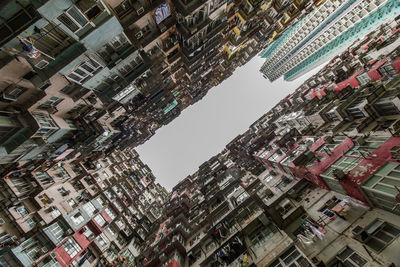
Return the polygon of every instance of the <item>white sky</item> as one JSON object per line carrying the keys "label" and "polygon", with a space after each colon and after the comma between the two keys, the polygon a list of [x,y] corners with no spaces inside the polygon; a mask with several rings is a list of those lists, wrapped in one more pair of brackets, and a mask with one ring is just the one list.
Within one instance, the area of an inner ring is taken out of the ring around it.
{"label": "white sky", "polygon": [[292,82],[285,82],[282,78],[272,83],[265,79],[259,71],[263,61],[260,57],[255,57],[246,65],[237,69],[232,76],[216,87],[212,88],[203,99],[183,111],[180,116],[167,125],[160,128],[153,137],[144,144],[138,147],[137,150],[143,162],[151,168],[158,182],[169,191],[181,180],[196,171],[201,164],[222,151],[226,144],[238,135],[246,131],[249,126],[283,98],[293,91],[309,77],[317,72],[320,68],[315,69],[306,75]]}

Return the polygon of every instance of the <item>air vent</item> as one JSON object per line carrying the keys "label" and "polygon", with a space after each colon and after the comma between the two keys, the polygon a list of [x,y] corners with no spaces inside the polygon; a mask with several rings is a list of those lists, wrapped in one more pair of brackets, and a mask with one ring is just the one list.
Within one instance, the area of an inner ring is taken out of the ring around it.
{"label": "air vent", "polygon": [[36,64],[35,67],[39,69],[42,69],[46,67],[49,63],[49,62],[45,60],[42,60]]}
{"label": "air vent", "polygon": [[144,13],[145,10],[144,7],[139,7],[141,8],[137,9],[136,13],[137,11],[137,15],[139,15],[139,16]]}
{"label": "air vent", "polygon": [[143,37],[143,33],[144,32],[140,31],[139,32],[135,34],[135,36],[137,39],[141,39]]}

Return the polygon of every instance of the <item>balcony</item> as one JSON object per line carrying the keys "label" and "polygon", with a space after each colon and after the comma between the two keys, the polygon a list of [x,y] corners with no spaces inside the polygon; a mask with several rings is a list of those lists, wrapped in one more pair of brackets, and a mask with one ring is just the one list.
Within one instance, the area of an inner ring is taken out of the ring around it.
{"label": "balcony", "polygon": [[145,3],[147,3],[143,6],[141,6],[139,2],[135,1],[126,1],[115,7],[114,10],[115,11],[117,16],[120,20],[124,28],[128,28],[128,27],[136,22],[141,18],[154,9],[164,2],[164,0],[153,0],[149,5],[146,0]]}
{"label": "balcony", "polygon": [[[4,20],[0,27],[1,36],[0,34],[0,45],[2,46],[20,33],[35,22],[40,19],[40,15],[35,11],[39,6],[44,4],[47,1],[41,0],[36,1],[30,1],[27,6],[23,6],[22,4],[18,5],[14,4],[19,10],[14,14],[10,17],[3,17]],[[15,7],[11,5],[4,4],[7,5],[1,7],[5,10],[8,8],[10,12],[15,11]],[[5,13],[4,16],[8,16]]]}
{"label": "balcony", "polygon": [[40,77],[44,77],[42,79],[46,80],[51,77],[77,58],[83,54],[86,50],[85,46],[83,44],[79,43],[75,43],[67,48],[45,67],[43,69],[37,70],[38,73]]}
{"label": "balcony", "polygon": [[181,1],[175,1],[174,3],[175,5],[176,11],[184,16],[188,16],[190,14],[195,10],[199,8],[200,6],[206,2],[206,0],[185,0],[187,1],[182,1],[186,3],[184,4],[181,3]]}

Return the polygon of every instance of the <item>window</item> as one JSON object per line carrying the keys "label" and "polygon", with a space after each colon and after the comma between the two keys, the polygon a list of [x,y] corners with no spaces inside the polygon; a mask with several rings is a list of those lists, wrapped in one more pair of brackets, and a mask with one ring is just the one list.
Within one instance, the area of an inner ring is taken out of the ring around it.
{"label": "window", "polygon": [[82,248],[79,245],[74,238],[69,238],[67,241],[62,244],[62,246],[67,253],[71,258],[73,258],[80,252]]}
{"label": "window", "polygon": [[396,197],[399,193],[395,186],[400,187],[400,165],[392,162],[388,162],[363,183],[362,188],[368,198],[374,206],[393,212],[400,215],[400,209],[392,209],[397,205]]}
{"label": "window", "polygon": [[45,110],[56,106],[64,100],[63,98],[55,97],[57,96],[52,96],[37,108]]}
{"label": "window", "polygon": [[101,226],[99,227],[103,227],[106,223],[105,219],[103,218],[101,214],[98,214],[95,218],[94,216],[94,221],[99,225]]}
{"label": "window", "polygon": [[362,109],[358,108],[354,107],[356,108],[348,108],[347,110],[347,114],[348,112],[350,116],[351,115],[354,119],[364,118],[365,116],[365,114],[360,110]]}
{"label": "window", "polygon": [[139,55],[138,55],[130,62],[119,69],[119,73],[120,71],[121,75],[126,76],[128,75],[140,65],[143,63],[143,60],[141,56]]}
{"label": "window", "polygon": [[47,137],[51,135],[55,132],[56,132],[58,128],[59,128],[55,122],[49,115],[42,113],[32,113],[33,116],[38,123],[40,127],[36,132],[34,136],[37,137]]}
{"label": "window", "polygon": [[276,230],[269,228],[271,227],[266,227],[263,225],[261,225],[253,231],[249,236],[249,240],[250,239],[252,243],[256,248],[263,247],[265,242],[272,237],[275,231]]}
{"label": "window", "polygon": [[68,73],[67,78],[79,84],[82,84],[86,78],[90,77],[88,76],[93,76],[96,71],[101,68],[101,65],[96,62],[96,61],[92,59],[88,59],[88,60],[84,62],[80,65],[73,71],[69,74]]}
{"label": "window", "polygon": [[135,264],[135,258],[132,252],[128,249],[126,250],[122,253],[123,257],[129,261],[132,266]]}
{"label": "window", "polygon": [[69,128],[73,129],[77,129],[77,128],[72,120],[66,119],[64,119],[67,124],[68,124]]}
{"label": "window", "polygon": [[35,237],[31,237],[20,245],[23,250],[26,254],[32,261],[36,261],[41,255],[42,257],[41,249],[41,245],[37,239]]}
{"label": "window", "polygon": [[236,200],[236,202],[238,205],[245,201],[249,196],[247,192],[244,192],[238,196]]}
{"label": "window", "polygon": [[8,93],[4,92],[4,97],[6,97],[10,96],[16,99],[17,98],[21,95],[26,91],[26,88],[18,87],[16,87],[11,90],[9,90],[5,89],[9,92]]}
{"label": "window", "polygon": [[60,167],[56,167],[58,168],[55,171],[56,175],[61,178],[63,179],[67,179],[70,178],[70,175],[66,172],[64,168]]}
{"label": "window", "polygon": [[109,243],[105,240],[107,240],[104,235],[105,234],[100,234],[96,239],[97,242],[101,248],[105,248],[108,244]]}
{"label": "window", "polygon": [[67,203],[71,206],[69,207],[74,208],[76,204],[76,202],[71,198],[67,200]]}
{"label": "window", "polygon": [[377,252],[380,252],[400,235],[400,228],[398,227],[378,219],[377,218],[370,226],[365,229],[366,233],[370,235],[368,237],[364,243],[370,248]]}
{"label": "window", "polygon": [[303,256],[301,252],[294,246],[290,248],[285,252],[276,260],[271,264],[270,263],[269,267],[283,267],[287,266],[294,267],[312,267],[312,265],[308,260],[307,258]]}
{"label": "window", "polygon": [[362,159],[346,157],[342,157],[329,167],[322,175],[322,176],[326,177],[335,178],[333,171],[336,169],[342,170],[342,171],[346,172],[352,170]]}
{"label": "window", "polygon": [[381,116],[397,115],[400,113],[399,110],[396,105],[392,102],[396,96],[388,96],[390,97],[385,97],[380,99],[373,105],[374,107]]}
{"label": "window", "polygon": [[36,175],[36,177],[41,181],[39,182],[43,182],[52,178],[46,173],[48,172],[38,172],[34,174]]}
{"label": "window", "polygon": [[96,199],[97,201],[100,205],[100,206],[104,207],[105,203],[105,200],[103,198],[99,197]]}
{"label": "window", "polygon": [[27,209],[25,209],[27,208],[23,205],[20,206],[15,208],[18,214],[22,217],[23,217],[29,214],[29,210]]}
{"label": "window", "polygon": [[82,229],[84,236],[90,241],[94,239],[95,238],[95,234],[92,231],[88,226],[84,226]]}
{"label": "window", "polygon": [[71,115],[75,112],[77,112],[83,109],[84,109],[85,105],[81,104],[79,104],[77,105],[67,112],[67,114]]}
{"label": "window", "polygon": [[123,210],[123,208],[121,206],[118,202],[115,202],[113,203],[115,207],[116,207],[119,212],[122,212]]}
{"label": "window", "polygon": [[76,225],[80,225],[83,221],[84,223],[84,218],[80,212],[77,213],[71,217],[72,222]]}
{"label": "window", "polygon": [[268,175],[264,178],[264,182],[268,183],[269,182],[272,180],[273,176],[272,175]]}
{"label": "window", "polygon": [[68,195],[67,190],[63,187],[59,188],[57,190],[61,196],[65,196]]}
{"label": "window", "polygon": [[336,256],[337,261],[338,260],[346,266],[363,266],[368,263],[367,262],[364,258],[357,254],[354,250],[347,246],[347,247]]}
{"label": "window", "polygon": [[57,124],[54,121],[49,115],[42,113],[37,112],[32,114],[33,116],[36,120],[39,123],[40,127],[47,128],[58,128]]}
{"label": "window", "polygon": [[85,211],[90,217],[94,215],[97,211],[97,210],[94,205],[90,202],[86,203],[83,207],[83,208]]}
{"label": "window", "polygon": [[359,81],[360,85],[365,85],[372,80],[371,79],[370,77],[369,77],[367,72],[362,74],[361,74],[356,77],[357,80]]}
{"label": "window", "polygon": [[31,219],[28,219],[25,221],[31,230],[36,224],[36,223],[34,219],[30,218]]}
{"label": "window", "polygon": [[117,216],[115,212],[111,209],[110,208],[106,208],[105,211],[112,220],[114,220]]}
{"label": "window", "polygon": [[64,235],[64,231],[63,229],[58,222],[56,222],[48,227],[48,229],[50,232],[54,237],[57,241],[58,242],[62,240]]}
{"label": "window", "polygon": [[76,32],[88,23],[88,21],[86,18],[80,11],[76,6],[73,6],[70,8],[58,17],[58,20],[63,24],[70,30],[75,33]]}
{"label": "window", "polygon": [[277,188],[280,190],[281,190],[286,187],[286,186],[292,182],[292,180],[285,176],[282,176],[282,181],[277,184],[276,187]]}

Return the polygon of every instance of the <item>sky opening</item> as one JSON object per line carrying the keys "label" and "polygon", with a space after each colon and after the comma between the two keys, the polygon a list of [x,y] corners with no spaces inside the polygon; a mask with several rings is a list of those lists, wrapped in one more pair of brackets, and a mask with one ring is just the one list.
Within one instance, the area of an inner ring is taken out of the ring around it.
{"label": "sky opening", "polygon": [[273,106],[303,83],[308,78],[317,72],[319,67],[296,80],[291,82],[285,82],[282,78],[272,83],[263,77],[259,70],[264,60],[259,57],[255,57],[244,66],[236,69],[233,75],[219,85],[211,89],[203,99],[183,111],[180,116],[165,126],[161,127],[151,139],[136,148],[142,160],[151,168],[158,182],[169,191],[181,180],[196,171],[201,164],[223,150],[226,145],[239,134],[245,132],[252,123],[264,114]]}

